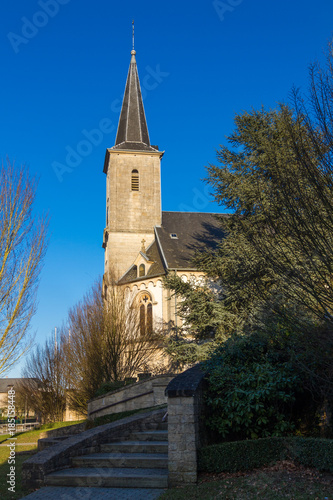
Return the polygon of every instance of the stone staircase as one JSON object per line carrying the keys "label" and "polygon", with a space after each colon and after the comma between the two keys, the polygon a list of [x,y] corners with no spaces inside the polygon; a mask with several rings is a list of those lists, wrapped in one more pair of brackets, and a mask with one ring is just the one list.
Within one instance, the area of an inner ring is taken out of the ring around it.
{"label": "stone staircase", "polygon": [[98,453],[94,452],[94,448],[85,450],[85,454],[71,459],[71,467],[48,474],[45,478],[45,486],[66,486],[120,488],[167,488],[168,484],[168,432],[166,423],[161,423],[157,430],[150,430],[143,432],[133,432],[126,441],[115,441],[100,445]]}

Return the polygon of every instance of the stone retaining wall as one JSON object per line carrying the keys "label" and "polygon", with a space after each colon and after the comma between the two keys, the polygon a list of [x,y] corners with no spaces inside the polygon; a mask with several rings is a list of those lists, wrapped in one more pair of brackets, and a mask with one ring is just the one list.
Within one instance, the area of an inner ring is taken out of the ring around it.
{"label": "stone retaining wall", "polygon": [[90,453],[99,453],[101,444],[128,438],[132,432],[138,432],[156,428],[161,421],[165,413],[165,409],[161,409],[145,413],[128,417],[119,421],[104,425],[91,429],[69,438],[61,442],[34,455],[22,464],[22,483],[25,488],[38,488],[44,485],[44,479],[47,474],[57,470],[69,467],[71,463],[71,458],[85,454],[88,448]]}
{"label": "stone retaining wall", "polygon": [[163,375],[150,378],[146,380],[137,382],[128,386],[93,399],[88,404],[88,418],[92,419],[104,415],[145,408],[162,405],[167,403],[167,398],[165,394],[165,390],[168,384],[174,377],[174,375]]}
{"label": "stone retaining wall", "polygon": [[201,369],[200,365],[195,365],[194,367],[182,373],[173,379],[169,384],[166,390],[168,401],[168,448],[169,486],[172,487],[197,482],[197,449],[204,445],[204,437],[202,416],[204,409],[203,401],[204,373]]}
{"label": "stone retaining wall", "polygon": [[57,428],[55,429],[46,430],[40,433],[40,439],[49,438],[56,438],[64,436],[68,436],[78,434],[84,431],[85,429],[86,424],[86,420],[85,420],[80,423]]}

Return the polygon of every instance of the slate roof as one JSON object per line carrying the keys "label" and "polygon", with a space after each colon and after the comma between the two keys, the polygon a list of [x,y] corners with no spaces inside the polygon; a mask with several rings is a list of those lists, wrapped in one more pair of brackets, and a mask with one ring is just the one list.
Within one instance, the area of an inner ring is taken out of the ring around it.
{"label": "slate roof", "polygon": [[127,78],[116,138],[115,145],[112,149],[146,151],[156,151],[156,149],[150,145],[150,142],[148,130],[143,103],[137,67],[135,55],[135,50],[131,51],[131,60]]}
{"label": "slate roof", "polygon": [[[168,269],[195,269],[192,262],[195,252],[205,249],[214,249],[223,237],[223,233],[218,218],[219,217],[228,215],[221,214],[186,212],[162,212],[162,226],[155,228],[156,237],[163,256],[164,266]],[[175,239],[169,236],[173,234],[177,236]]]}
{"label": "slate roof", "polygon": [[[227,214],[198,213],[190,212],[162,212],[162,226],[155,228],[155,240],[145,252],[150,261],[154,262],[149,269],[148,273],[144,278],[155,276],[164,275],[168,269],[191,270],[195,270],[192,260],[196,251],[207,249],[214,249],[223,237],[223,234],[218,217],[227,217]],[[143,277],[137,278],[137,271],[133,265],[124,276],[120,279],[119,284],[123,284],[143,279]],[[176,238],[172,238],[171,235],[176,235]]]}

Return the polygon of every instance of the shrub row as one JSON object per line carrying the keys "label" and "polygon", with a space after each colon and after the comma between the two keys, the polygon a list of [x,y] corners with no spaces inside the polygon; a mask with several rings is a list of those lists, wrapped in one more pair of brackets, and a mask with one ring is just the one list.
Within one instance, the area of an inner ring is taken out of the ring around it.
{"label": "shrub row", "polygon": [[333,471],[333,440],[327,439],[292,437],[270,437],[254,440],[249,440],[230,442],[212,445],[202,448],[198,452],[198,470],[202,472],[233,472],[249,470],[256,468],[273,464],[281,460],[290,459],[302,465],[316,468],[322,471]]}

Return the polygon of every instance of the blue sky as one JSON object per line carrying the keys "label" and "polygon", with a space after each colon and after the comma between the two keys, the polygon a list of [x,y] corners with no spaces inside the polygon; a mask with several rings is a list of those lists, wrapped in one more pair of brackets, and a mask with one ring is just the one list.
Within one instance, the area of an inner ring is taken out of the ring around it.
{"label": "blue sky", "polygon": [[[323,60],[325,47],[332,36],[333,5],[331,0],[227,0],[211,1],[203,0],[158,2],[150,0],[115,2],[108,0],[2,0],[0,7],[0,52],[2,72],[0,100],[0,149],[1,157],[27,164],[40,178],[35,210],[50,213],[50,243],[41,278],[38,299],[38,311],[32,322],[32,330],[36,332],[36,342],[41,344],[66,318],[68,308],[76,303],[103,272],[102,235],[105,223],[105,177],[102,171],[106,148],[114,145],[121,101],[130,60],[131,43],[131,21],[135,18],[135,47],[151,143],[166,151],[162,163],[162,204],[164,210],[221,211],[211,200],[209,189],[203,182],[206,164],[215,162],[215,151],[233,129],[234,114],[253,108],[276,106],[277,102],[286,101],[293,84],[306,90],[309,63],[317,58]],[[19,377],[22,362],[7,374]]]}

